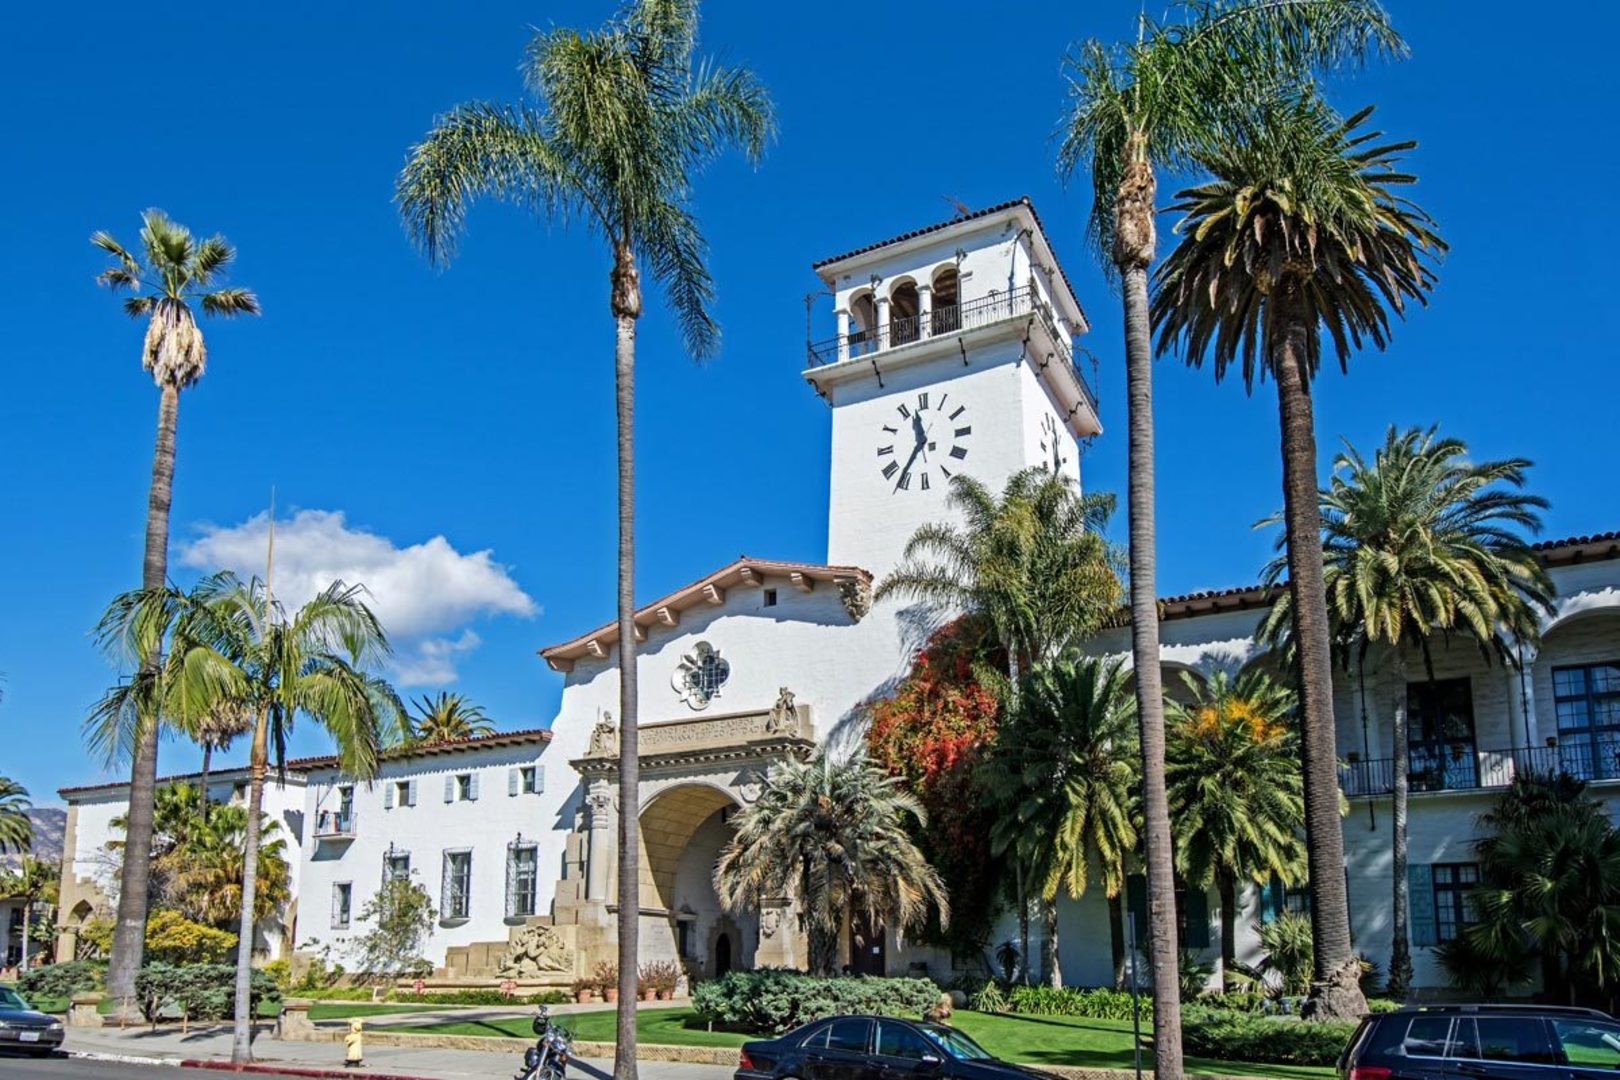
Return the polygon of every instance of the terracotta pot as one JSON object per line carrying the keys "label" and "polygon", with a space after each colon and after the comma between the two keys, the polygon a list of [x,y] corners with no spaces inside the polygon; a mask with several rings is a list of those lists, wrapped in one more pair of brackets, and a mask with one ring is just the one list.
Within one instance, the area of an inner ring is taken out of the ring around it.
{"label": "terracotta pot", "polygon": [[619,996],[619,991],[615,988],[609,988],[604,990],[603,994],[605,1002],[610,1004],[617,1003]]}
{"label": "terracotta pot", "polygon": [[657,1000],[666,1001],[672,1000],[673,996],[673,990],[666,989],[657,991]]}
{"label": "terracotta pot", "polygon": [[576,993],[576,1002],[582,1004],[589,1003],[594,1000],[594,993],[590,990],[581,990]]}
{"label": "terracotta pot", "polygon": [[641,1000],[646,1001],[654,1001],[657,997],[657,992],[651,988],[641,991]]}

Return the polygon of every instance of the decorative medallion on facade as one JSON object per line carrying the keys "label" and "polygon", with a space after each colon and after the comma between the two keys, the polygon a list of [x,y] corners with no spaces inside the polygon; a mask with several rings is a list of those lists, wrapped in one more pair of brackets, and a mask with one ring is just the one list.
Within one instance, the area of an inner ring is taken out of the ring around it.
{"label": "decorative medallion on facade", "polygon": [[855,577],[838,578],[837,587],[840,599],[846,611],[857,624],[870,612],[872,604],[872,588],[869,582]]}
{"label": "decorative medallion on facade", "polygon": [[672,686],[680,697],[691,709],[699,711],[707,707],[720,693],[730,674],[730,664],[707,642],[699,642],[690,653],[683,655],[679,664],[671,679]]}

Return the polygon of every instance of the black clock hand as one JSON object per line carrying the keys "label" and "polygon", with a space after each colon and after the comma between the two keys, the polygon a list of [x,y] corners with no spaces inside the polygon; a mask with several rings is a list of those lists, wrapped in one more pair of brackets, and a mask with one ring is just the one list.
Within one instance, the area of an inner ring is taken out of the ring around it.
{"label": "black clock hand", "polygon": [[[914,448],[910,456],[898,475],[902,481],[908,477],[912,464],[916,461],[924,446],[923,442],[919,441]],[[901,481],[897,481],[894,490],[899,490]]]}

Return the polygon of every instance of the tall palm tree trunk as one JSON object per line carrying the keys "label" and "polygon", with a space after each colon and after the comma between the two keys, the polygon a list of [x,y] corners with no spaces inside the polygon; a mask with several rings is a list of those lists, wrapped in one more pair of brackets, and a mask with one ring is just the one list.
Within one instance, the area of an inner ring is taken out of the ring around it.
{"label": "tall palm tree trunk", "polygon": [[1127,961],[1124,925],[1123,896],[1121,891],[1108,898],[1111,956],[1113,972],[1113,985],[1116,990],[1126,989],[1127,971]]}
{"label": "tall palm tree trunk", "polygon": [[199,819],[206,826],[208,816],[209,802],[208,788],[211,769],[211,759],[214,747],[211,740],[204,739],[202,746],[202,756],[199,786]]}
{"label": "tall palm tree trunk", "polygon": [[1042,963],[1043,980],[1049,987],[1058,988],[1062,986],[1062,979],[1059,952],[1059,933],[1057,915],[1057,898],[1053,897],[1042,902],[1043,926]]}
{"label": "tall palm tree trunk", "polygon": [[24,896],[23,913],[20,970],[26,972],[29,968],[29,945],[31,929],[31,913],[34,900],[32,896]]}
{"label": "tall palm tree trunk", "polygon": [[1127,376],[1129,582],[1133,663],[1140,739],[1148,925],[1147,934],[1154,992],[1153,1035],[1156,1080],[1183,1080],[1174,874],[1166,784],[1164,707],[1160,661],[1156,576],[1152,362],[1147,272],[1155,247],[1153,212],[1156,183],[1145,153],[1145,141],[1138,136],[1131,140],[1127,165],[1116,197],[1114,258],[1121,275]]}
{"label": "tall palm tree trunk", "polygon": [[[157,776],[158,717],[141,716],[133,753],[123,864],[120,872],[119,899],[106,979],[107,993],[114,999],[121,1017],[132,1012],[135,977],[144,959],[144,937],[150,886],[150,855],[153,836],[154,800]],[[162,588],[166,582],[168,533],[173,481],[179,388],[167,382],[160,388],[160,404],[153,455],[144,548],[142,588],[149,591]],[[162,658],[156,655],[142,659],[148,675],[156,669]]]}
{"label": "tall palm tree trunk", "polygon": [[1393,669],[1396,683],[1393,713],[1392,754],[1392,942],[1386,991],[1390,997],[1405,998],[1413,975],[1408,936],[1408,829],[1409,755],[1407,701],[1407,673],[1404,652],[1397,641],[1393,647]]}
{"label": "tall palm tree trunk", "polygon": [[1220,908],[1221,948],[1221,986],[1223,991],[1229,987],[1231,978],[1236,968],[1235,945],[1237,907],[1235,880],[1229,870],[1221,869],[1216,871],[1216,883]]}
{"label": "tall palm tree trunk", "polygon": [[1359,964],[1351,948],[1332,694],[1330,638],[1324,583],[1314,421],[1306,370],[1306,342],[1313,329],[1292,286],[1284,286],[1273,296],[1275,337],[1269,345],[1279,401],[1287,559],[1300,698],[1302,762],[1315,975],[1303,1013],[1317,1019],[1359,1019],[1367,1005],[1359,986]]}
{"label": "tall palm tree trunk", "polygon": [[1029,960],[1030,948],[1028,899],[1025,884],[1023,858],[1016,845],[1014,845],[1016,902],[1018,910],[1020,944],[1019,965],[1022,970],[1019,974],[1020,980],[1027,985],[1031,980],[1030,974],[1031,966]]}
{"label": "tall palm tree trunk", "polygon": [[617,432],[618,591],[617,600],[620,690],[618,876],[618,1001],[614,1080],[636,1080],[636,1000],[638,995],[639,879],[639,780],[637,678],[634,615],[634,373],[636,322],[641,312],[639,277],[632,249],[627,241],[616,246],[612,283],[612,306],[616,324],[615,381]]}
{"label": "tall palm tree trunk", "polygon": [[260,818],[268,758],[268,707],[261,707],[254,731],[250,760],[250,775],[243,861],[241,907],[233,1021],[232,1063],[240,1065],[252,1062],[251,1042],[253,1015],[251,996],[251,982],[257,877],[261,827]]}

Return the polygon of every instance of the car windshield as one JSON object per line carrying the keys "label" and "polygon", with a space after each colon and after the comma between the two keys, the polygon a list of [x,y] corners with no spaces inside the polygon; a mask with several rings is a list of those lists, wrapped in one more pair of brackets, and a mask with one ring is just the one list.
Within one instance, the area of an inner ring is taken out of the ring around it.
{"label": "car windshield", "polygon": [[4,987],[0,987],[0,1008],[21,1009],[29,1008],[25,1001],[11,989]]}
{"label": "car windshield", "polygon": [[929,1026],[925,1030],[953,1059],[969,1061],[994,1059],[992,1055],[963,1032],[946,1026]]}

